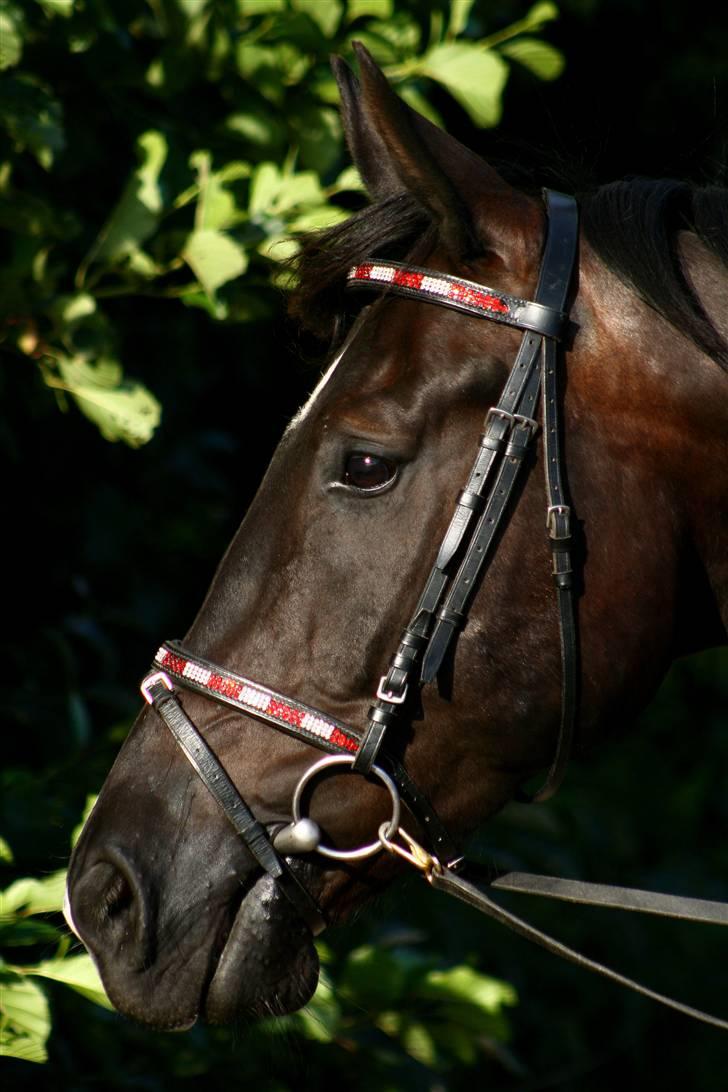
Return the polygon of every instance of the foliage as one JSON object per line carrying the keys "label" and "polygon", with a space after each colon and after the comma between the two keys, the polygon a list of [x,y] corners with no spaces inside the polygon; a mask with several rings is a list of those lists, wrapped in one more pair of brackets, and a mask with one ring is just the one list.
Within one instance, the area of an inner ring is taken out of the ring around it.
{"label": "foliage", "polygon": [[4,131],[0,185],[3,201],[2,226],[10,230],[13,244],[0,298],[9,346],[34,362],[62,409],[72,402],[110,439],[137,446],[150,440],[162,414],[158,399],[138,381],[126,379],[120,360],[120,335],[109,312],[110,299],[150,297],[168,302],[169,319],[180,304],[205,310],[216,321],[243,323],[276,313],[280,263],[296,249],[295,235],[343,218],[361,184],[354,170],[346,168],[336,89],[327,61],[332,51],[350,57],[352,39],[364,41],[408,101],[438,121],[429,90],[436,84],[451,93],[478,125],[497,124],[511,62],[523,65],[542,79],[554,79],[563,67],[560,53],[535,35],[558,14],[554,3],[541,0],[519,21],[484,38],[466,36],[473,0],[395,7],[392,0],[46,0],[36,3],[7,0],[0,18],[0,125]]}
{"label": "foliage", "polygon": [[[58,924],[65,891],[66,871],[61,870],[43,878],[19,878],[0,894],[0,1016],[0,1054],[32,1062],[46,1062],[47,1056],[46,1043],[51,1030],[51,1018],[46,993],[33,979],[38,978],[63,983],[100,1006],[111,1007],[90,956],[86,954],[69,954],[71,939],[64,927]],[[6,865],[13,863],[12,851],[3,839],[3,860]],[[40,954],[52,947],[56,948],[51,958],[41,958]]]}
{"label": "foliage", "polygon": [[[347,5],[231,0],[7,0],[0,7],[0,221],[11,243],[0,287],[7,356],[0,377],[7,585],[23,602],[0,637],[4,670],[0,825],[16,859],[0,844],[7,886],[57,871],[89,790],[98,788],[137,710],[136,685],[161,637],[183,632],[286,423],[311,384],[283,328],[280,271],[284,234],[356,208],[361,198],[343,150],[326,53],[361,37],[411,102],[490,155],[494,133],[477,134],[473,119],[505,107],[498,135],[510,133],[528,171],[531,144],[597,168],[602,180],[629,172],[710,177],[711,165],[725,163],[725,128],[721,109],[726,30],[718,18],[699,24],[685,5],[664,4],[657,22],[651,4],[563,0],[559,22],[548,22],[554,7],[515,0],[351,0]],[[609,1092],[629,1075],[644,1087],[712,1089],[724,1058],[724,1039],[559,963],[413,882],[326,939],[323,983],[307,1012],[251,1029],[196,1028],[169,1037],[141,1029],[50,978],[24,977],[49,1000],[53,1019],[46,1066],[4,1058],[2,1082],[14,1091],[184,1092],[202,1077],[209,1092],[250,1084],[269,1092],[345,1086],[353,1091],[557,1088]],[[508,808],[474,846],[486,863],[722,898],[726,896],[726,660],[713,654],[677,665],[651,714],[590,763],[575,765],[558,800],[543,809]],[[699,1004],[725,1011],[720,974],[725,941],[712,930],[528,902],[514,907],[584,950]],[[39,943],[6,949],[9,963],[25,969],[68,959],[56,912],[15,918]],[[458,99],[463,74],[478,56],[485,95]],[[76,409],[78,396],[106,433],[141,446],[107,443]],[[457,1012],[462,980],[485,992]],[[563,62],[552,41],[568,56],[568,80],[553,80]],[[165,407],[165,427],[152,432],[158,403]]]}

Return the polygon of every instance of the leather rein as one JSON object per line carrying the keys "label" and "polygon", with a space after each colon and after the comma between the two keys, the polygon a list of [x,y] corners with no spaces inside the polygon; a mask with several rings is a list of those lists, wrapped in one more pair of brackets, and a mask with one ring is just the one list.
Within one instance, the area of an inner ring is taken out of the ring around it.
{"label": "leather rein", "polygon": [[[273,878],[316,936],[327,926],[325,915],[291,866],[291,858],[314,852],[333,860],[354,861],[386,849],[418,869],[433,887],[451,894],[551,952],[689,1016],[728,1030],[728,1022],[658,993],[549,937],[493,900],[484,888],[510,891],[728,926],[728,904],[524,873],[506,873],[488,884],[465,879],[460,873],[466,863],[431,804],[386,743],[418,688],[436,678],[458,630],[464,626],[472,597],[492,553],[532,441],[539,429],[536,417],[540,397],[548,531],[558,614],[562,667],[561,718],[554,758],[542,787],[521,799],[532,803],[550,798],[563,781],[571,750],[578,705],[579,663],[572,565],[571,509],[566,490],[561,444],[559,346],[568,328],[568,302],[575,267],[578,235],[577,207],[574,198],[546,189],[547,232],[535,299],[530,301],[428,269],[373,258],[354,267],[347,277],[351,289],[373,289],[432,303],[522,329],[523,339],[498,403],[487,412],[475,459],[413,614],[377,690],[364,732],[314,708],[215,664],[171,641],[162,645],[141,688],[145,700],[155,709],[259,866]],[[176,693],[179,688],[193,690],[329,753],[306,771],[293,792],[291,824],[268,829],[255,818],[219,761],[187,715]],[[317,825],[303,814],[304,793],[313,778],[337,766],[379,781],[390,794],[393,815],[370,844],[346,851],[323,844]],[[401,801],[417,821],[424,847],[401,824]]]}

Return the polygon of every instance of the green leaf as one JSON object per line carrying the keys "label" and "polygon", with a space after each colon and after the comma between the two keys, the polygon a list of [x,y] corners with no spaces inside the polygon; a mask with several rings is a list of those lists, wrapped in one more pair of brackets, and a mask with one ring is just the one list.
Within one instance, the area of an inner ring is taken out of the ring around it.
{"label": "green leaf", "polygon": [[318,986],[311,1000],[294,1018],[295,1025],[306,1038],[321,1042],[332,1042],[336,1037],[341,1017],[341,1011],[330,978],[323,969],[320,973]]}
{"label": "green leaf", "polygon": [[309,103],[305,105],[289,119],[299,148],[301,165],[312,169],[320,175],[326,175],[340,160],[343,146],[342,127],[338,111],[328,106]]}
{"label": "green leaf", "polygon": [[249,200],[249,212],[252,218],[263,213],[272,207],[281,184],[281,174],[277,166],[272,162],[262,162],[254,172],[251,185]]}
{"label": "green leaf", "polygon": [[397,952],[366,945],[351,952],[347,958],[339,983],[339,989],[342,995],[353,999],[358,1004],[367,1009],[375,1011],[398,1006],[404,993],[407,980],[411,968],[406,961],[402,960]]}
{"label": "green leaf", "polygon": [[341,19],[342,7],[340,0],[291,0],[293,9],[306,14],[319,28],[326,37],[333,37]]}
{"label": "green leaf", "polygon": [[18,8],[11,4],[0,11],[0,71],[16,65],[20,60],[22,55],[23,41],[22,37],[23,19],[22,14]]}
{"label": "green leaf", "polygon": [[0,862],[11,864],[13,863],[14,857],[10,846],[4,838],[0,837]]}
{"label": "green leaf", "polygon": [[57,15],[66,18],[70,18],[73,14],[74,0],[39,0],[40,5],[47,14],[52,17]]}
{"label": "green leaf", "polygon": [[57,943],[61,938],[61,934],[57,928],[44,921],[30,918],[18,918],[13,921],[5,921],[0,916],[0,947],[34,946],[40,944]]}
{"label": "green leaf", "polygon": [[236,0],[237,11],[242,15],[249,16],[267,14],[284,11],[286,6],[286,0]]}
{"label": "green leaf", "polygon": [[238,112],[230,115],[225,119],[224,127],[227,132],[246,141],[254,146],[267,152],[274,152],[281,149],[286,139],[286,129],[279,119],[273,112],[266,112],[261,103],[261,108],[248,112]]}
{"label": "green leaf", "polygon": [[322,205],[321,207],[313,209],[291,220],[288,225],[289,232],[297,233],[320,230],[330,227],[349,218],[350,213],[333,205]]}
{"label": "green leaf", "polygon": [[[225,185],[229,178],[232,182],[249,174],[248,164],[229,164],[226,175],[211,170],[211,156],[209,152],[198,152],[193,155],[190,161],[197,171],[199,192],[195,216],[195,230],[211,229],[215,230],[233,227],[246,215],[238,208],[234,193]],[[233,170],[237,166],[245,168],[239,172]]]}
{"label": "green leaf", "polygon": [[28,149],[46,170],[51,168],[57,155],[65,148],[62,107],[40,82],[29,76],[7,76],[0,80],[0,122],[20,149]]}
{"label": "green leaf", "polygon": [[245,272],[248,262],[245,250],[229,236],[218,231],[205,229],[193,232],[187,239],[182,255],[209,296],[214,297],[216,289]]}
{"label": "green leaf", "polygon": [[405,1050],[420,1063],[428,1068],[434,1065],[437,1059],[437,1052],[431,1033],[423,1023],[413,1022],[407,1024],[402,1030],[400,1037]]}
{"label": "green leaf", "polygon": [[346,14],[346,21],[351,22],[358,17],[371,16],[383,20],[391,18],[393,13],[393,0],[348,0]]}
{"label": "green leaf", "polygon": [[536,3],[528,12],[520,25],[522,30],[537,30],[542,28],[545,23],[558,19],[560,14],[557,5],[551,0],[541,0],[541,2]]}
{"label": "green leaf", "polygon": [[86,801],[80,822],[74,829],[72,833],[70,842],[71,848],[75,847],[94,806],[99,794],[87,794]]}
{"label": "green leaf", "polygon": [[283,82],[284,71],[280,63],[279,49],[241,40],[238,44],[235,55],[239,73],[248,82],[265,98],[277,106],[282,105],[285,90]]}
{"label": "green leaf", "polygon": [[39,987],[25,978],[3,973],[0,982],[0,1054],[38,1063],[46,1062],[47,1057],[46,1045],[51,1025],[47,999]]}
{"label": "green leaf", "polygon": [[504,60],[494,51],[464,42],[453,42],[438,46],[424,57],[422,64],[422,72],[442,84],[464,108],[476,124],[488,127],[496,125],[500,119],[502,108],[502,95],[508,75],[508,67]]}
{"label": "green leaf", "polygon": [[474,0],[450,0],[450,17],[448,29],[448,37],[456,37],[461,34],[466,27]]}
{"label": "green leaf", "polygon": [[397,89],[399,95],[407,104],[424,117],[440,128],[444,128],[443,120],[427,98],[412,84],[404,84]]}
{"label": "green leaf", "polygon": [[155,231],[164,205],[159,178],[167,158],[167,139],[161,132],[150,130],[141,135],[137,142],[137,153],[141,162],[129,180],[121,198],[99,236],[84,264],[84,268],[94,261],[114,264],[130,254]]}
{"label": "green leaf", "polygon": [[563,54],[552,45],[536,38],[524,36],[503,44],[500,48],[500,52],[528,69],[543,80],[552,80],[558,78],[564,69],[565,61]]}
{"label": "green leaf", "polygon": [[357,167],[349,166],[342,171],[335,181],[332,187],[328,188],[328,193],[335,193],[347,191],[362,192],[366,189]]}
{"label": "green leaf", "polygon": [[113,1009],[92,959],[89,955],[83,954],[66,958],[45,961],[24,969],[28,975],[46,978],[65,984],[98,1005],[108,1009]]}
{"label": "green leaf", "polygon": [[517,993],[511,985],[483,974],[466,965],[460,965],[446,970],[434,970],[427,973],[418,991],[418,996],[432,1000],[439,1000],[451,1002],[461,1001],[477,1008],[490,1015],[498,1013],[503,1006],[511,1006],[517,1004]]}
{"label": "green leaf", "polygon": [[140,446],[150,440],[160,420],[161,408],[156,398],[141,384],[124,378],[121,368],[116,361],[102,359],[93,364],[88,362],[81,356],[57,358],[56,362],[61,382],[46,378],[47,384],[69,392],[83,413],[96,424],[104,438],[112,442],[120,440],[133,447]]}
{"label": "green leaf", "polygon": [[65,890],[66,876],[65,870],[60,870],[40,880],[33,878],[23,878],[16,881],[3,892],[0,892],[0,917],[7,918],[20,912],[30,915],[39,913],[59,911],[62,907]]}

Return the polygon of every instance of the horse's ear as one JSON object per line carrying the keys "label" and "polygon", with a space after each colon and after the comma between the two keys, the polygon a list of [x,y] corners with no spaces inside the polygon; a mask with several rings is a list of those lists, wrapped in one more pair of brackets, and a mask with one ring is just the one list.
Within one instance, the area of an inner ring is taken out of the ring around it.
{"label": "horse's ear", "polygon": [[332,63],[341,94],[343,122],[351,154],[372,197],[379,200],[405,192],[411,193],[432,216],[438,226],[441,240],[454,256],[473,256],[491,247],[491,240],[483,236],[483,207],[504,198],[512,201],[515,192],[485,162],[455,139],[406,106],[392,90],[383,74],[366,49],[358,42],[354,46],[360,68],[361,80],[357,80],[345,63],[337,57]]}

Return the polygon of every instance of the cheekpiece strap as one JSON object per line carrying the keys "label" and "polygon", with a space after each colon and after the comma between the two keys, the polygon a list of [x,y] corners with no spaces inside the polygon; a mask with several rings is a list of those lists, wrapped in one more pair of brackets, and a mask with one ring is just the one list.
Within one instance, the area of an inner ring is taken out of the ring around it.
{"label": "cheekpiece strap", "polygon": [[353,267],[347,275],[347,288],[386,288],[396,294],[441,305],[482,318],[486,318],[545,336],[558,339],[562,333],[568,318],[565,313],[549,306],[488,288],[478,283],[428,269],[391,261],[365,261]]}

